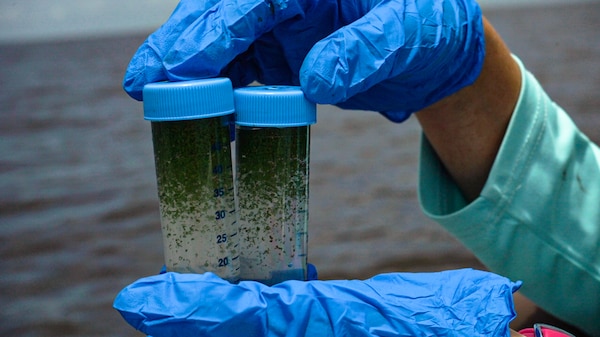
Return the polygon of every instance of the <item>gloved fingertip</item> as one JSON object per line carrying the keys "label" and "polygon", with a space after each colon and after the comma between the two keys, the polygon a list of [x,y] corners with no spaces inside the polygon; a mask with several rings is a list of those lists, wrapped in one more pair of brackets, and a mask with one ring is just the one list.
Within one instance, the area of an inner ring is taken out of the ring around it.
{"label": "gloved fingertip", "polygon": [[513,285],[512,292],[514,293],[518,291],[522,286],[523,285],[523,281],[519,280],[518,280],[513,283]]}
{"label": "gloved fingertip", "polygon": [[306,97],[309,101],[318,104],[335,104],[343,101],[343,97],[345,97],[343,88],[336,88],[334,81],[330,78],[321,73],[319,73],[313,70],[306,70],[308,71],[301,70],[300,77],[300,86]]}
{"label": "gloved fingertip", "polygon": [[129,96],[136,100],[141,101],[143,100],[143,89],[146,84],[156,82],[167,80],[167,76],[161,59],[147,41],[140,46],[131,60],[126,71],[123,82],[123,88]]}
{"label": "gloved fingertip", "polygon": [[125,289],[118,294],[113,303],[113,308],[118,311],[124,320],[131,326],[138,330],[142,329],[144,318],[140,313],[140,308],[137,306],[130,303],[131,298],[124,294]]}
{"label": "gloved fingertip", "polygon": [[380,114],[387,118],[390,121],[396,123],[401,123],[407,120],[412,114],[411,112],[405,111],[381,111]]}
{"label": "gloved fingertip", "polygon": [[143,101],[143,86],[140,88],[136,85],[132,83],[126,78],[123,82],[123,90],[132,98],[138,101]]}
{"label": "gloved fingertip", "polygon": [[317,269],[315,265],[309,263],[308,265],[307,263],[307,280],[310,281],[314,280],[318,280],[318,273]]}
{"label": "gloved fingertip", "polygon": [[351,54],[355,52],[350,48],[347,48],[348,41],[342,28],[340,30],[315,44],[311,49],[305,58],[300,70],[300,84],[307,98],[314,103],[323,104],[335,104],[346,101],[352,96],[351,89],[354,77],[361,73],[361,69],[349,67],[349,63],[356,55]]}

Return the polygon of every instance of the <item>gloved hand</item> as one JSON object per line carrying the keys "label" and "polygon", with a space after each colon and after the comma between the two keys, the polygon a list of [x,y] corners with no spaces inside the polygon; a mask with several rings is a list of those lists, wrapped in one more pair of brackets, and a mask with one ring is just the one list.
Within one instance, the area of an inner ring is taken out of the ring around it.
{"label": "gloved hand", "polygon": [[211,273],[199,274],[167,273],[142,279],[125,288],[116,298],[114,306],[133,327],[154,337],[169,336],[321,336],[500,336],[509,336],[508,324],[514,317],[512,295],[521,285],[491,273],[465,269],[435,273],[401,273],[383,274],[364,281],[354,280],[332,281],[288,281],[269,287],[256,282],[246,281],[233,285]]}
{"label": "gloved hand", "polygon": [[337,105],[343,108],[379,111],[394,122],[402,121],[415,112],[473,83],[480,73],[484,56],[483,24],[480,8],[474,0],[343,0],[182,0],[168,21],[145,41],[131,61],[124,80],[124,88],[135,99],[142,100],[142,88],[147,83],[165,80],[176,81],[221,76],[229,77],[236,86],[243,86],[256,80],[264,84],[300,84],[308,99],[316,103]]}

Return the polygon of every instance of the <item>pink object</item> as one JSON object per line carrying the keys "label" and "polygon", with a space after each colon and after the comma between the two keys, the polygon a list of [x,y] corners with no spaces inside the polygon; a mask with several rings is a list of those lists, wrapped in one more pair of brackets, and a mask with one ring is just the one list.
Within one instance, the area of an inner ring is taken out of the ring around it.
{"label": "pink object", "polygon": [[[574,337],[573,335],[565,331],[548,325],[540,324],[536,324],[533,328],[529,328],[519,331],[519,333],[527,337]],[[536,331],[538,331],[538,333],[536,336]]]}

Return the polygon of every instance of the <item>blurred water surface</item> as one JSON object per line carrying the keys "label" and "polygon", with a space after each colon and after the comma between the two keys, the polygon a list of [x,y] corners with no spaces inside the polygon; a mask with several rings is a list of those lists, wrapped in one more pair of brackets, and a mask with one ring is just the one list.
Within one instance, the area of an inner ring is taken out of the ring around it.
{"label": "blurred water surface", "polygon": [[[0,334],[4,336],[138,336],[112,308],[112,301],[120,289],[140,277],[156,273],[162,264],[162,248],[149,124],[143,120],[141,104],[130,99],[120,88],[122,75],[130,57],[146,34],[119,37],[0,46],[0,218]],[[440,227],[423,216],[418,207],[416,191],[419,127],[413,119],[402,125],[391,124],[375,113],[340,110],[322,106],[312,136],[309,257],[318,267],[322,278],[365,278],[384,271],[429,271],[479,265],[474,257]],[[600,104],[600,44],[598,39],[600,7],[596,2],[578,5],[490,11],[488,15],[511,47],[537,76],[557,102],[571,112],[577,124],[595,140],[600,141],[600,116],[597,112]]]}

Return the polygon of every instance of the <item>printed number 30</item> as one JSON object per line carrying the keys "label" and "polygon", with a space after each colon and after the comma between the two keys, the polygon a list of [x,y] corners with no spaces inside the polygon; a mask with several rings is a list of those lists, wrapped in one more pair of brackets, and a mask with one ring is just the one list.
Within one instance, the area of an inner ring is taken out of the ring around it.
{"label": "printed number 30", "polygon": [[219,211],[215,212],[215,216],[216,220],[220,220],[225,218],[226,216],[226,211],[224,210]]}

